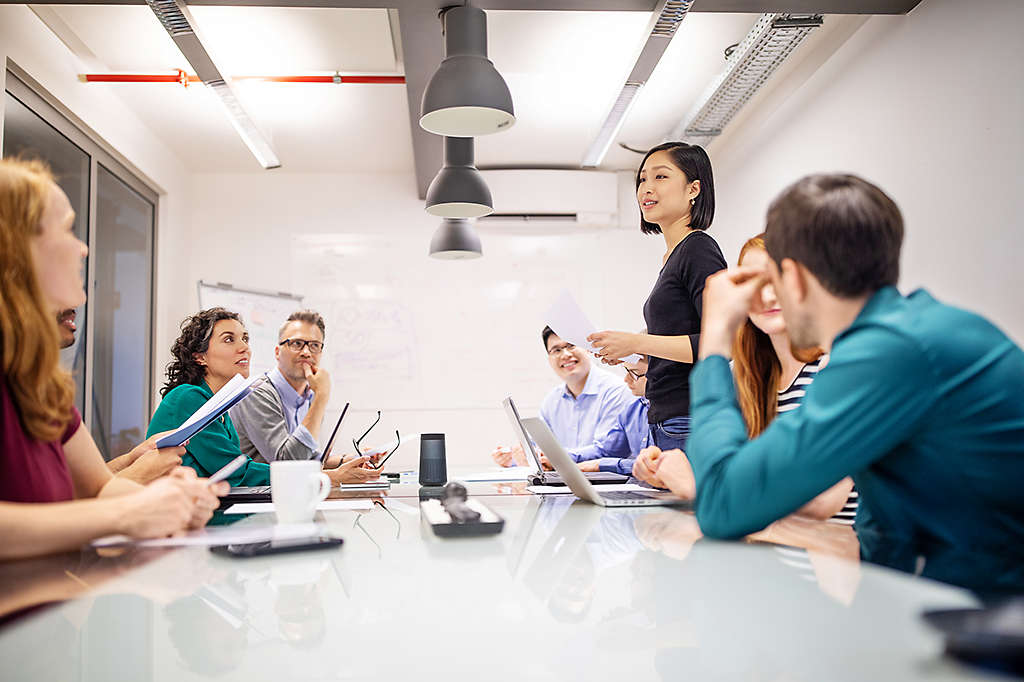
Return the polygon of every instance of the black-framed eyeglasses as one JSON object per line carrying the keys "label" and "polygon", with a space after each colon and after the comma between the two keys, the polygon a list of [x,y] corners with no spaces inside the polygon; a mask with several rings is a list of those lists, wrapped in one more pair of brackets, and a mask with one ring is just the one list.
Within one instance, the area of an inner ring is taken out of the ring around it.
{"label": "black-framed eyeglasses", "polygon": [[313,340],[295,339],[286,339],[279,342],[279,346],[287,345],[292,351],[301,352],[307,345],[311,353],[318,354],[322,352],[324,345],[322,342]]}
{"label": "black-framed eyeglasses", "polygon": [[[355,451],[356,457],[361,456],[360,443],[379,422],[381,418],[381,411],[378,410],[376,419],[358,439],[353,439],[352,441]],[[376,463],[370,463],[369,466],[374,469],[380,469],[397,449],[400,445],[400,434],[396,428],[396,445],[389,453]]]}
{"label": "black-framed eyeglasses", "polygon": [[638,380],[646,377],[646,372],[642,373],[639,373],[626,367],[625,369],[634,379]]}
{"label": "black-framed eyeglasses", "polygon": [[549,356],[556,356],[564,351],[572,352],[576,348],[574,344],[570,343],[565,343],[551,348],[548,351]]}

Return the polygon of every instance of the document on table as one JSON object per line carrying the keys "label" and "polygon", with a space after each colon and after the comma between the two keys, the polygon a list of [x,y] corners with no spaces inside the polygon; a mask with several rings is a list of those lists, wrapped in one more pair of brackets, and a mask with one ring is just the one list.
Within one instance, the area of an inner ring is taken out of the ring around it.
{"label": "document on table", "polygon": [[[360,499],[346,499],[324,500],[318,503],[317,510],[329,511],[338,510],[363,510],[373,508],[373,503],[371,499],[362,498]],[[237,503],[228,508],[223,512],[225,515],[262,513],[274,511],[273,502],[261,502],[259,503]]]}
{"label": "document on table", "polygon": [[[652,492],[651,488],[646,487],[630,483],[622,484],[603,484],[594,487],[600,492],[635,491]],[[526,488],[531,493],[543,495],[551,494],[558,495],[570,495],[574,493],[566,486],[531,485]]]}
{"label": "document on table", "polygon": [[[561,339],[568,342],[589,352],[594,352],[597,348],[590,342],[586,338],[599,330],[594,326],[568,290],[563,290],[545,314],[544,320]],[[634,363],[641,361],[640,355],[634,354],[621,359],[625,362]]]}
{"label": "document on table", "polygon": [[90,544],[94,547],[99,548],[122,546],[151,547],[206,546],[263,542],[278,539],[287,539],[317,535],[326,532],[326,525],[317,523],[246,526],[216,526],[175,537],[136,540],[124,535],[112,535],[96,539]]}
{"label": "document on table", "polygon": [[157,441],[157,447],[168,447],[180,445],[196,434],[200,432],[229,409],[247,396],[253,388],[266,379],[266,375],[258,375],[245,379],[241,374],[237,374],[174,431]]}

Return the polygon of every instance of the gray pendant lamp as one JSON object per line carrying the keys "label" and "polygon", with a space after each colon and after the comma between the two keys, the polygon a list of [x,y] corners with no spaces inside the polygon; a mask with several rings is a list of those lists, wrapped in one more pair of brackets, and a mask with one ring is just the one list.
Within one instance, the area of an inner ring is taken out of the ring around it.
{"label": "gray pendant lamp", "polygon": [[486,16],[483,10],[467,6],[458,6],[445,10],[442,16],[445,44],[444,58],[423,93],[420,124],[423,129],[439,135],[458,137],[474,137],[504,131],[513,125],[515,118],[511,95],[506,83],[487,56]]}
{"label": "gray pendant lamp", "polygon": [[427,189],[425,207],[429,214],[447,218],[475,218],[490,214],[494,211],[491,194],[483,178],[474,164],[474,138],[444,137],[444,164]]}
{"label": "gray pendant lamp", "polygon": [[459,218],[452,219],[446,218],[439,227],[431,240],[429,255],[434,258],[449,260],[478,258],[482,256],[481,240],[468,220]]}

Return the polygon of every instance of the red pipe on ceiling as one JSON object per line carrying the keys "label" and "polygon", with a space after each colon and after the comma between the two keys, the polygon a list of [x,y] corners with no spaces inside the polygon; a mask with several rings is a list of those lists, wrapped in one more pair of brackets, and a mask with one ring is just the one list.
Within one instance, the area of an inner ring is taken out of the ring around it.
{"label": "red pipe on ceiling", "polygon": [[[347,76],[336,74],[334,75],[300,76],[235,76],[230,80],[257,80],[280,83],[295,83],[374,84],[405,84],[405,76]],[[78,77],[83,82],[130,83],[179,83],[187,87],[191,83],[200,82],[198,77],[179,70],[177,74],[83,74]]]}

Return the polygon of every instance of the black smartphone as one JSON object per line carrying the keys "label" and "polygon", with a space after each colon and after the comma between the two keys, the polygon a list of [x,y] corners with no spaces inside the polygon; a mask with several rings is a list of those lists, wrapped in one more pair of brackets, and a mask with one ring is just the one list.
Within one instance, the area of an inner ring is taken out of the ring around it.
{"label": "black smartphone", "polygon": [[315,537],[293,538],[252,543],[234,544],[210,547],[211,552],[226,556],[245,558],[273,554],[334,548],[343,544],[343,539],[325,536],[313,536]]}

